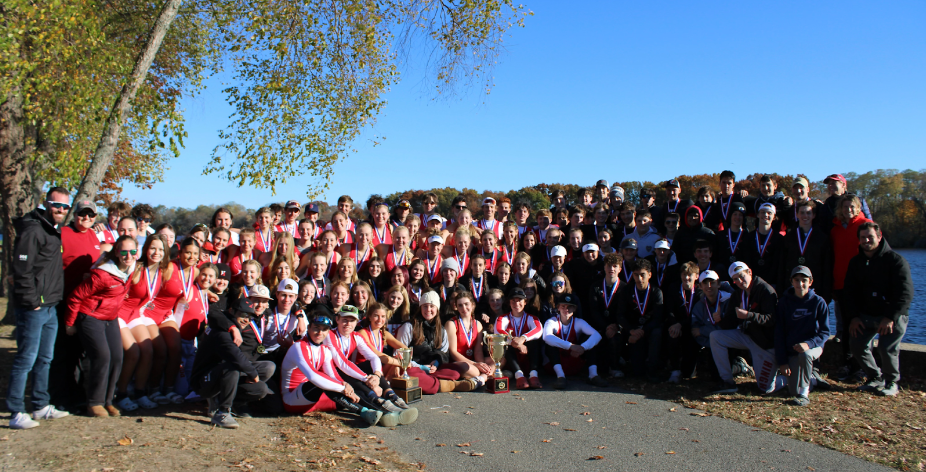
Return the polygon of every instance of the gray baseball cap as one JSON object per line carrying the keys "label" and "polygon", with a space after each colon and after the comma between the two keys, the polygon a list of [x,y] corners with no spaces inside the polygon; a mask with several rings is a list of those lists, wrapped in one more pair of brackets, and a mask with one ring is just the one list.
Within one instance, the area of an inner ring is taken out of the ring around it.
{"label": "gray baseball cap", "polygon": [[803,275],[809,278],[813,278],[811,271],[807,266],[799,265],[792,269],[790,277],[792,278],[798,275]]}

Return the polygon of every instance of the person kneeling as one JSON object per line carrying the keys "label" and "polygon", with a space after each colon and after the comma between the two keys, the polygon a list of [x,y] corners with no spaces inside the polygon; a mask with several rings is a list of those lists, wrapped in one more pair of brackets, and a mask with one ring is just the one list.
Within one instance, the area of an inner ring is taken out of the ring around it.
{"label": "person kneeling", "polygon": [[[238,428],[238,424],[230,413],[233,403],[242,404],[262,399],[271,392],[265,381],[273,375],[275,368],[274,363],[267,361],[251,361],[236,344],[230,332],[225,330],[210,329],[197,352],[192,373],[191,386],[202,398],[206,398],[209,405],[208,409],[212,424],[225,428]],[[230,311],[239,329],[243,331],[257,315],[253,302],[241,297]],[[210,310],[219,310],[216,306]],[[213,317],[218,316],[212,312]]]}
{"label": "person kneeling", "polygon": [[813,371],[813,362],[822,355],[824,343],[828,340],[829,334],[828,316],[829,312],[827,304],[811,287],[813,279],[810,269],[804,266],[796,266],[791,273],[792,285],[778,303],[775,329],[775,353],[780,373],[786,377],[793,404],[804,407],[809,404],[808,393],[813,388],[827,389],[830,385]]}
{"label": "person kneeling", "polygon": [[333,364],[335,356],[324,343],[334,326],[332,319],[333,313],[326,305],[318,305],[313,313],[307,332],[307,337],[295,343],[288,351],[282,362],[282,392],[284,407],[290,413],[302,414],[312,411],[333,411],[337,409],[358,415],[371,426],[377,425],[383,415],[382,411],[365,407],[360,404],[360,399],[351,386],[339,376]]}
{"label": "person kneeling", "polygon": [[563,389],[566,385],[564,363],[571,373],[578,371],[580,364],[579,358],[584,360],[588,367],[589,384],[600,387],[609,386],[597,373],[597,359],[593,348],[602,340],[601,335],[584,320],[574,316],[577,305],[577,298],[572,294],[557,295],[556,303],[559,315],[550,319],[545,323],[543,331],[543,339],[546,344],[546,354],[552,366],[557,378],[553,385],[554,389]]}

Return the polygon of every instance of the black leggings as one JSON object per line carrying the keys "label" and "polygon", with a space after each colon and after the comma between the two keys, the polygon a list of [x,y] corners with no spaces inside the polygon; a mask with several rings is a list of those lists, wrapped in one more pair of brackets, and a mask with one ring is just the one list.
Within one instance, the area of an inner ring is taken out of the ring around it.
{"label": "black leggings", "polygon": [[339,410],[345,411],[356,414],[361,413],[363,406],[350,400],[342,393],[323,390],[311,382],[305,382],[302,386],[302,392],[305,399],[314,403],[320,400],[322,393],[334,402]]}
{"label": "black leggings", "polygon": [[370,409],[379,410],[384,410],[379,397],[373,390],[362,381],[348,375],[339,369],[337,370],[340,376],[345,382],[351,386],[356,394],[360,399],[359,404]]}
{"label": "black leggings", "polygon": [[123,359],[123,351],[121,333],[117,319],[105,321],[80,313],[76,323],[80,339],[90,361],[90,368],[85,381],[88,402],[88,406],[112,405],[116,384],[121,372]]}
{"label": "black leggings", "polygon": [[[539,370],[541,365],[543,352],[542,350],[545,343],[540,339],[525,342],[527,349],[527,355],[529,366],[529,371]],[[520,350],[513,348],[509,346],[506,350],[505,355],[507,369],[513,372],[521,371],[525,372],[518,360],[520,354]]]}

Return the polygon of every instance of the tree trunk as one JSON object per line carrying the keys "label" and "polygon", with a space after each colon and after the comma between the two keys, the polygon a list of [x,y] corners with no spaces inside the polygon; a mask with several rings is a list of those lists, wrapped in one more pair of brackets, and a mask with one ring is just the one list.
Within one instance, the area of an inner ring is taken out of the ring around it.
{"label": "tree trunk", "polygon": [[87,200],[94,201],[99,188],[106,171],[112,163],[121,130],[124,114],[129,108],[145,78],[152,63],[172,22],[176,16],[183,0],[167,0],[150,34],[145,48],[139,55],[129,79],[120,92],[108,118],[92,160],[75,197],[74,201]]}
{"label": "tree trunk", "polygon": [[[28,141],[27,136],[31,131],[23,122],[23,97],[19,88],[14,88],[0,105],[0,221],[3,225],[3,237],[2,258],[0,258],[0,285],[1,295],[10,293],[8,282],[10,274],[9,270],[16,234],[16,229],[12,221],[33,209],[35,204],[32,188],[32,177],[29,171],[28,160],[33,151],[33,146]],[[10,301],[4,322],[9,321],[14,304]]]}

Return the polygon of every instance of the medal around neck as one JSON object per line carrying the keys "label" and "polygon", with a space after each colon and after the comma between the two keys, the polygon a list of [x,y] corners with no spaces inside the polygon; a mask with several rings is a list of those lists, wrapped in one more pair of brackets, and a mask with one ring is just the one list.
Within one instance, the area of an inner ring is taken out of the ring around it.
{"label": "medal around neck", "polygon": [[490,356],[495,362],[496,368],[494,373],[487,384],[487,388],[491,393],[495,394],[510,393],[509,379],[502,374],[500,367],[500,361],[504,358],[506,348],[511,344],[511,338],[510,334],[490,334],[483,331],[483,340],[488,349]]}
{"label": "medal around neck", "polygon": [[393,389],[400,398],[407,403],[413,403],[421,400],[422,390],[418,385],[418,378],[409,376],[408,369],[411,363],[413,351],[411,348],[399,348],[395,350],[395,354],[401,364],[401,368],[402,375],[394,377],[389,382]]}

